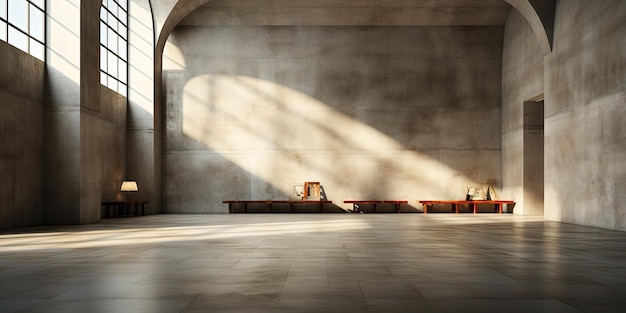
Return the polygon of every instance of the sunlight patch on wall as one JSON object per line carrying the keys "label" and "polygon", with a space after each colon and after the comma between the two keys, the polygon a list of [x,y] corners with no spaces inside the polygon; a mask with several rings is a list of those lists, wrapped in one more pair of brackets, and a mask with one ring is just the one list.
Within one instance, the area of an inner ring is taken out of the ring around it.
{"label": "sunlight patch on wall", "polygon": [[[375,198],[394,198],[412,200],[434,198],[462,198],[467,186],[477,185],[461,173],[421,153],[403,148],[402,144],[371,126],[338,111],[303,93],[275,83],[254,78],[238,76],[203,75],[189,80],[184,87],[182,103],[182,130],[185,135],[203,144],[208,152],[218,154],[258,178],[287,194],[291,192],[292,182],[321,181],[331,200]],[[249,197],[264,199],[272,196],[252,193]]]}
{"label": "sunlight patch on wall", "polygon": [[563,217],[562,213],[564,209],[560,198],[560,194],[557,189],[551,183],[546,183],[544,191],[544,219],[552,221],[563,221]]}
{"label": "sunlight patch on wall", "polygon": [[163,62],[162,67],[163,71],[183,71],[186,67],[186,63],[185,58],[182,52],[179,47],[175,45],[172,41],[172,36],[170,36],[170,40],[167,41],[164,47],[163,56]]}

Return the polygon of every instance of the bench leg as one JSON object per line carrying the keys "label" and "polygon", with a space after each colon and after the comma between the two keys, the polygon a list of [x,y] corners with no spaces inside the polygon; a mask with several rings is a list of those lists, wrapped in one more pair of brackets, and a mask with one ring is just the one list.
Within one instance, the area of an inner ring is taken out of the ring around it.
{"label": "bench leg", "polygon": [[426,214],[427,214],[427,212],[428,204],[424,203],[423,204],[423,213]]}

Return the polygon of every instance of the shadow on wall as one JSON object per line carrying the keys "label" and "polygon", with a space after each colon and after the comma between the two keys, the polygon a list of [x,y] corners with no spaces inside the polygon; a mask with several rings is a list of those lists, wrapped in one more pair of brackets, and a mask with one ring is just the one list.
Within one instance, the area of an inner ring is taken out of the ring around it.
{"label": "shadow on wall", "polygon": [[170,213],[194,212],[225,212],[226,208],[221,202],[230,199],[288,199],[293,185],[308,181],[321,181],[330,199],[339,204],[345,199],[406,199],[410,204],[419,199],[439,198],[462,199],[467,186],[480,185],[460,172],[424,154],[404,148],[402,144],[379,131],[305,94],[272,82],[246,76],[201,75],[187,81],[182,92],[182,108],[167,108],[167,149],[165,157],[165,208]]}

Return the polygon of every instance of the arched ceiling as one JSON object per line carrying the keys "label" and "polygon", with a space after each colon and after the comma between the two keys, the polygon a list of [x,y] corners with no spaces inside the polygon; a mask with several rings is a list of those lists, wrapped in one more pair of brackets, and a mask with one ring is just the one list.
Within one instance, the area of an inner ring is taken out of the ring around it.
{"label": "arched ceiling", "polygon": [[470,25],[474,26],[493,25],[504,25],[509,14],[511,7],[507,2],[500,0],[376,0],[346,0],[340,1],[320,0],[213,0],[196,9],[182,20],[178,25],[303,25],[376,26],[380,25],[391,26],[426,26],[430,25],[449,26]]}
{"label": "arched ceiling", "polygon": [[[157,34],[157,54],[159,54],[171,32],[178,25],[369,25],[408,26],[413,25],[428,26],[471,26],[504,25],[512,7],[521,12],[534,29],[545,55],[550,52],[550,26],[546,29],[546,23],[550,18],[543,8],[537,9],[534,1],[530,0],[344,0],[340,1],[334,0],[151,0],[155,19]],[[554,0],[548,0],[553,8]]]}

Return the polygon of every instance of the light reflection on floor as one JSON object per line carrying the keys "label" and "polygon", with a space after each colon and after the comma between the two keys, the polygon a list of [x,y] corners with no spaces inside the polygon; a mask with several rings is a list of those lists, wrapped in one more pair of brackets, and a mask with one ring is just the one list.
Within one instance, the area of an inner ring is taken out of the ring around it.
{"label": "light reflection on floor", "polygon": [[545,221],[538,217],[486,214],[239,214],[235,215],[162,215],[108,220],[94,225],[42,227],[0,233],[0,312],[350,312],[608,312],[617,311],[626,305],[626,233]]}

